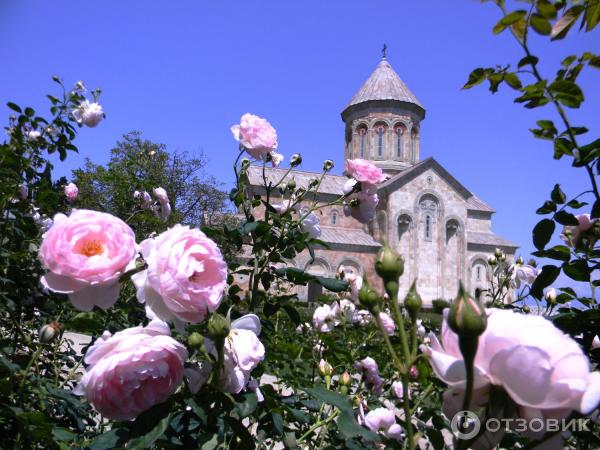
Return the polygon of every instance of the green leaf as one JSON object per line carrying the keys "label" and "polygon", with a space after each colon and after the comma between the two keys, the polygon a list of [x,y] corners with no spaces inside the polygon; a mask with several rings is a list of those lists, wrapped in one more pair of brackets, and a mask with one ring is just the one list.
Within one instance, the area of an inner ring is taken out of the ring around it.
{"label": "green leaf", "polygon": [[240,395],[240,401],[236,402],[235,408],[239,415],[242,419],[247,417],[251,415],[256,409],[258,402],[256,393],[252,392],[248,392]]}
{"label": "green leaf", "polygon": [[559,40],[564,38],[577,20],[585,8],[583,5],[575,5],[566,11],[560,19],[556,22],[552,28],[551,37],[552,40]]}
{"label": "green leaf", "polygon": [[517,90],[521,88],[522,84],[520,80],[516,74],[514,73],[505,73],[504,78],[505,82],[512,88]]}
{"label": "green leaf", "polygon": [[535,280],[531,287],[530,294],[539,300],[544,296],[543,289],[552,284],[560,274],[560,268],[552,265],[545,265],[540,273]]}
{"label": "green leaf", "polygon": [[300,315],[296,309],[291,305],[284,305],[283,308],[286,312],[292,321],[296,326],[300,324],[301,323],[301,319]]}
{"label": "green leaf", "polygon": [[463,89],[468,89],[482,83],[486,79],[487,75],[486,70],[482,68],[478,68],[474,70],[469,74],[468,80],[462,88]]}
{"label": "green leaf", "polygon": [[126,440],[128,435],[126,429],[120,428],[114,428],[110,430],[98,435],[86,448],[93,450],[110,450],[121,447],[121,444]]}
{"label": "green leaf", "polygon": [[543,250],[539,250],[531,254],[537,257],[543,257],[553,259],[560,260],[564,262],[569,261],[570,257],[570,249],[566,246],[562,245],[558,245],[549,249]]}
{"label": "green leaf", "polygon": [[561,204],[565,203],[566,199],[566,197],[564,193],[561,189],[559,184],[555,184],[555,185],[551,193],[551,198],[553,202],[557,204]]}
{"label": "green leaf", "polygon": [[583,93],[577,84],[569,80],[556,80],[549,87],[549,89],[554,95],[557,100],[566,106],[574,108],[578,108],[581,104],[584,98]]}
{"label": "green leaf", "polygon": [[586,9],[585,19],[586,27],[586,33],[594,29],[600,20],[600,0],[591,0],[587,2]]}
{"label": "green leaf", "polygon": [[20,107],[16,104],[12,102],[7,102],[7,106],[12,110],[18,113],[22,113],[22,111]]}
{"label": "green leaf", "polygon": [[538,63],[539,59],[536,56],[530,55],[522,58],[518,63],[518,68],[522,68],[523,66],[528,65],[534,66]]}
{"label": "green leaf", "polygon": [[548,19],[539,14],[533,13],[530,17],[530,24],[533,29],[538,33],[542,35],[550,35],[551,31],[552,31],[552,27]]}
{"label": "green leaf", "polygon": [[588,266],[587,262],[581,259],[577,259],[564,264],[563,264],[562,268],[564,273],[570,278],[577,281],[588,282],[590,281],[591,270]]}
{"label": "green leaf", "polygon": [[0,376],[10,375],[10,374],[14,373],[20,369],[18,365],[13,363],[4,356],[4,354],[0,353]]}
{"label": "green leaf", "polygon": [[343,411],[339,417],[337,421],[337,425],[339,430],[345,438],[350,438],[360,436],[370,441],[375,442],[380,442],[381,440],[378,434],[372,432],[368,430],[364,427],[358,424],[355,418],[353,413],[347,411]]}
{"label": "green leaf", "polygon": [[559,137],[554,140],[554,159],[560,159],[564,155],[573,156],[573,151],[574,146],[572,142],[568,139]]}
{"label": "green leaf", "polygon": [[537,223],[532,232],[533,236],[533,242],[535,246],[538,250],[542,250],[549,241],[550,240],[555,229],[555,222],[550,219],[544,219]]}
{"label": "green leaf", "polygon": [[104,328],[103,324],[96,316],[94,312],[83,312],[77,314],[72,318],[65,324],[65,328],[71,331],[83,333],[88,334],[97,334],[103,332]]}
{"label": "green leaf", "polygon": [[557,10],[555,6],[547,0],[538,0],[536,3],[536,8],[538,13],[542,16],[547,19],[555,19],[557,16]]}
{"label": "green leaf", "polygon": [[345,411],[353,414],[352,404],[348,397],[338,393],[334,391],[328,390],[322,385],[316,385],[312,388],[305,388],[304,390],[310,395],[318,399],[327,404],[332,405],[338,408],[343,412]]}
{"label": "green leaf", "polygon": [[167,429],[169,424],[170,418],[170,414],[160,420],[150,431],[143,435],[137,438],[130,440],[128,444],[128,449],[135,450],[141,450],[149,448],[162,436]]}
{"label": "green leaf", "polygon": [[315,282],[333,292],[342,292],[348,290],[348,282],[336,279],[313,275],[304,271],[303,270],[291,267],[285,268],[276,268],[275,273],[281,277],[285,276],[287,280],[293,283],[303,285],[311,281]]}
{"label": "green leaf", "polygon": [[554,220],[560,224],[563,225],[573,225],[577,226],[579,224],[578,220],[574,215],[563,210],[557,212],[554,216]]}
{"label": "green leaf", "polygon": [[527,14],[527,12],[523,10],[518,10],[509,14],[504,17],[496,24],[492,30],[494,34],[498,34],[505,30],[509,26],[514,24],[524,18]]}
{"label": "green leaf", "polygon": [[594,203],[593,208],[592,206],[591,217],[592,219],[596,218],[600,218],[600,200],[596,200]]}
{"label": "green leaf", "polygon": [[536,214],[541,214],[539,215],[547,214],[555,212],[557,208],[555,203],[551,201],[546,201],[542,207],[541,207],[536,210]]}

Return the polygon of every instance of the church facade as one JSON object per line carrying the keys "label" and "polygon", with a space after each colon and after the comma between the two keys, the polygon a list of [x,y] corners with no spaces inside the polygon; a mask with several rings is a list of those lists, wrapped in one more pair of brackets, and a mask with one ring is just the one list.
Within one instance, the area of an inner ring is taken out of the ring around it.
{"label": "church facade", "polygon": [[[502,249],[509,260],[513,260],[517,246],[492,232],[493,209],[459,182],[433,158],[420,160],[421,123],[425,117],[425,109],[384,57],[341,114],[345,127],[344,159],[360,158],[373,161],[389,178],[378,186],[379,202],[375,219],[367,225],[345,215],[341,207],[327,207],[317,210],[322,232],[320,239],[330,247],[316,250],[314,261],[305,251],[288,264],[316,274],[334,276],[341,266],[365,277],[375,286],[381,284],[374,273],[374,260],[382,242],[386,242],[403,256],[406,270],[400,280],[400,299],[404,296],[414,279],[426,307],[435,299],[451,300],[455,298],[460,280],[472,293],[478,288],[486,288],[490,269],[487,260],[497,247]],[[321,184],[317,200],[324,204],[339,197],[347,177],[327,175]],[[251,166],[248,176],[255,193],[259,193],[263,180],[262,168]],[[305,186],[319,173],[293,172],[297,186]],[[300,298],[315,299],[321,293],[320,286],[309,286],[299,292]],[[271,168],[266,171],[268,179],[279,180],[286,170]]]}

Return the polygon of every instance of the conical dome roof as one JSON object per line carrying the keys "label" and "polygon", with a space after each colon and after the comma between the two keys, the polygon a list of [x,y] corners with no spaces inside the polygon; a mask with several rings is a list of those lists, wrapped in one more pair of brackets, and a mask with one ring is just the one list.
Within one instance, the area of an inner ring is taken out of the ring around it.
{"label": "conical dome roof", "polygon": [[385,57],[378,64],[373,72],[354,96],[343,112],[342,116],[351,109],[362,103],[377,101],[396,102],[413,105],[411,109],[422,112],[420,115],[424,116],[425,110],[423,106],[395,71]]}

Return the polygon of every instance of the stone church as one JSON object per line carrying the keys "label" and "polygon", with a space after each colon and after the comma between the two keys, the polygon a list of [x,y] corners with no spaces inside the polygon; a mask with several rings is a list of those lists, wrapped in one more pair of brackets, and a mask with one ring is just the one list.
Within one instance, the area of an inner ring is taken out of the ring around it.
{"label": "stone church", "polygon": [[[472,293],[477,288],[487,288],[489,269],[487,259],[498,247],[505,252],[509,260],[513,260],[517,246],[492,232],[491,221],[494,210],[458,181],[433,158],[420,159],[421,122],[425,119],[425,108],[401,79],[384,56],[375,69],[341,113],[345,128],[344,159],[360,158],[369,160],[382,169],[389,178],[378,186],[379,203],[375,220],[366,225],[346,216],[340,207],[328,207],[318,210],[322,233],[320,239],[328,244],[329,248],[316,250],[316,259],[311,262],[307,251],[302,253],[289,264],[315,274],[335,276],[341,265],[366,277],[373,286],[381,285],[373,270],[375,257],[384,239],[404,257],[405,271],[400,281],[400,299],[404,296],[413,280],[417,279],[417,286],[426,307],[435,299],[451,300],[456,296],[460,279]],[[343,176],[327,175],[320,186],[318,201],[325,203],[338,198],[347,179]],[[249,171],[249,181],[258,194],[263,181],[261,167],[252,166]],[[306,186],[318,173],[296,171],[293,175],[298,186]],[[298,294],[312,301],[322,293],[319,285],[310,285]],[[279,180],[286,170],[269,168],[266,177],[273,181]],[[339,167],[341,160],[334,158]]]}

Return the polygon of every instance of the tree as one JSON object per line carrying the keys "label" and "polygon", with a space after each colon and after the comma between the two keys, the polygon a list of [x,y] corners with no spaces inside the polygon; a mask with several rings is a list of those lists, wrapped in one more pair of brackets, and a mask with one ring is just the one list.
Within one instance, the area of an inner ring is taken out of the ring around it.
{"label": "tree", "polygon": [[[111,151],[111,157],[107,166],[97,165],[87,158],[83,167],[73,171],[74,180],[80,190],[76,203],[77,207],[98,210],[110,213],[126,220],[138,234],[138,238],[144,239],[153,231],[162,231],[167,227],[177,223],[198,227],[202,226],[209,222],[213,225],[226,221],[231,221],[232,215],[227,206],[228,201],[227,194],[221,189],[222,183],[204,173],[208,160],[204,154],[192,155],[185,151],[169,152],[164,144],[160,144],[144,139],[140,131],[133,131],[124,135]],[[161,187],[165,189],[169,198],[172,212],[166,221],[162,220],[153,209],[141,207],[141,200],[134,197],[135,191],[153,193],[153,188]]]}

